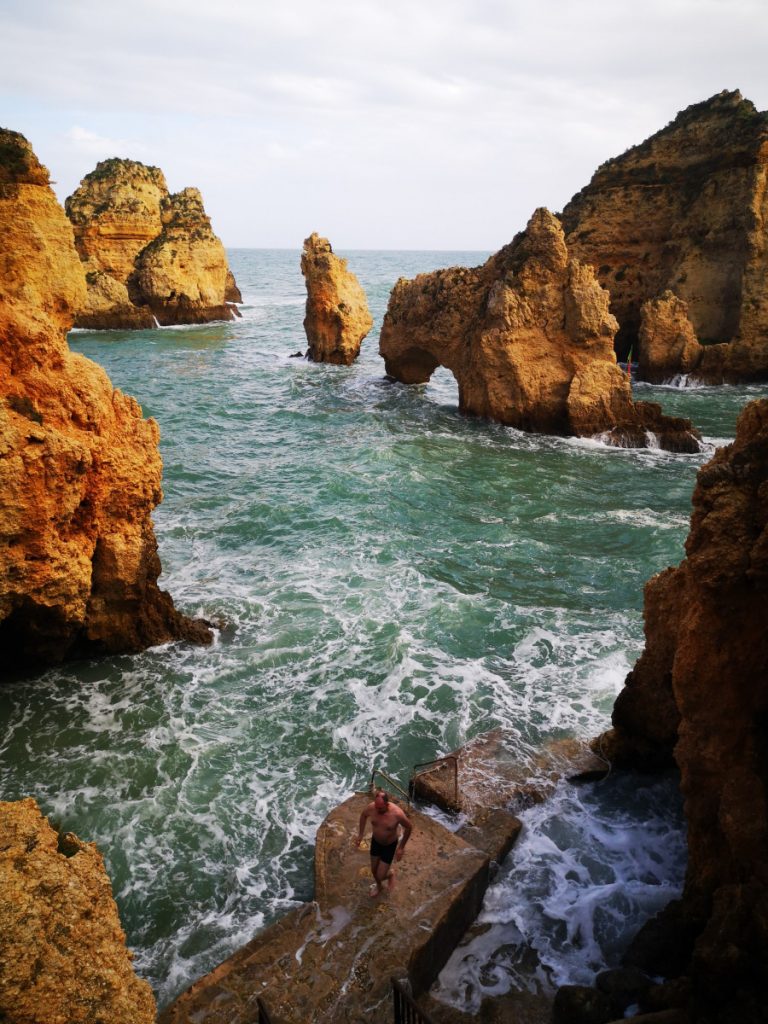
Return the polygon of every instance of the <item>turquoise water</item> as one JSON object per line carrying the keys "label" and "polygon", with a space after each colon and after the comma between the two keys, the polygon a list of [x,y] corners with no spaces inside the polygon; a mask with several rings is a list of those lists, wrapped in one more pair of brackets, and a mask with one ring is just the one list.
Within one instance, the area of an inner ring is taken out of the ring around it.
{"label": "turquoise water", "polygon": [[[366,782],[374,764],[405,780],[411,767],[500,724],[508,730],[523,759],[549,738],[593,735],[607,725],[613,700],[642,645],[642,585],[650,575],[682,558],[695,473],[705,457],[612,449],[593,441],[536,437],[458,415],[454,378],[440,370],[425,389],[386,383],[376,341],[390,288],[399,276],[484,258],[478,253],[356,252],[347,254],[368,295],[376,326],[352,368],[315,365],[288,356],[306,347],[302,324],[305,294],[298,252],[234,250],[230,261],[245,298],[242,321],[142,332],[73,333],[70,345],[105,366],[114,384],[134,396],[161,427],[165,499],[154,515],[166,586],[182,610],[220,623],[212,649],[177,646],[59,668],[0,693],[0,772],[4,800],[32,794],[57,824],[97,843],[104,854],[137,968],[151,982],[162,1005],[298,900],[312,898],[313,834],[328,810]],[[472,1004],[478,988],[520,983],[509,928],[537,948],[548,979],[573,980],[585,969],[574,953],[590,932],[589,963],[614,960],[628,926],[663,903],[679,885],[684,863],[679,807],[664,785],[650,796],[600,787],[562,793],[550,812],[534,809],[516,862],[526,864],[526,886],[510,868],[488,896],[498,946],[481,952],[478,978],[462,981],[458,962],[442,985],[447,998]],[[712,446],[732,437],[737,412],[758,388],[654,388],[638,385],[635,391],[695,420]],[[620,895],[596,899],[612,871]]]}

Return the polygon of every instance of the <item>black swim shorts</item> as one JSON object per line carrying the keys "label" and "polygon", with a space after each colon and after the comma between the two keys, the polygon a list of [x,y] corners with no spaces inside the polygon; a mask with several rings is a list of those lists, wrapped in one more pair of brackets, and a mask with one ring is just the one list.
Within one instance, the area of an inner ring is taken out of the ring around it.
{"label": "black swim shorts", "polygon": [[377,857],[388,864],[392,864],[398,844],[397,840],[390,844],[385,845],[381,844],[373,837],[370,846],[370,855],[373,859]]}

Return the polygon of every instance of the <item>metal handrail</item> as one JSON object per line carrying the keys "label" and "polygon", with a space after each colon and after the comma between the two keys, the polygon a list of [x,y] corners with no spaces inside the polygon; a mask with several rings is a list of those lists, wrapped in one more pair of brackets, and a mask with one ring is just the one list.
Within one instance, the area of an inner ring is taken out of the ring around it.
{"label": "metal handrail", "polygon": [[428,1014],[418,1006],[407,991],[393,976],[391,982],[393,998],[394,1024],[433,1024],[432,1020]]}
{"label": "metal handrail", "polygon": [[415,764],[413,770],[409,786],[411,793],[414,793],[415,779],[419,776],[424,775],[437,770],[445,764],[452,762],[453,766],[454,794],[454,804],[458,809],[459,801],[458,770],[458,757],[454,754],[450,754],[430,761]]}
{"label": "metal handrail", "polygon": [[384,772],[374,766],[370,777],[369,788],[372,793],[375,789],[375,780],[377,775],[384,779],[387,784],[387,789],[395,789],[402,797],[410,808],[411,804],[411,800],[410,796],[397,782]]}

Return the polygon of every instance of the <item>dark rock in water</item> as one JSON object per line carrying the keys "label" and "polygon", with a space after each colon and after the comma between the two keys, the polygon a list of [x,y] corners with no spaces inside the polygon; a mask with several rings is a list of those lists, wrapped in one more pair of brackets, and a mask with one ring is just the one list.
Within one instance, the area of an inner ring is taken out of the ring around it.
{"label": "dark rock in water", "polygon": [[297,352],[290,355],[289,358],[305,358],[305,354],[308,359],[309,355],[309,354],[301,351],[297,351]]}
{"label": "dark rock in water", "polygon": [[589,986],[567,985],[559,988],[554,1001],[552,1018],[553,1024],[608,1024],[615,1018],[610,997],[598,990]]}
{"label": "dark rock in water", "polygon": [[647,921],[635,936],[631,944],[622,958],[622,963],[627,967],[635,968],[652,975],[668,978],[675,978],[685,973],[688,967],[697,931],[696,925],[690,921],[680,900],[672,900],[659,914]]}
{"label": "dark rock in water", "polygon": [[639,1004],[652,984],[651,979],[642,971],[636,968],[627,967],[607,970],[600,973],[595,980],[596,988],[610,998],[613,1014],[617,1017],[623,1016],[626,1009],[633,1004]]}

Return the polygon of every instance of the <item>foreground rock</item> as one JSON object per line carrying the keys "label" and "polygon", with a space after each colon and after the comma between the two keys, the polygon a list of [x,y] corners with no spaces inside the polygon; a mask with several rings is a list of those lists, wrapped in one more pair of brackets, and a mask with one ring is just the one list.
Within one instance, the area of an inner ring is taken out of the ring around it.
{"label": "foreground rock", "polygon": [[349,365],[359,356],[361,344],[373,325],[365,294],[355,275],[348,269],[346,260],[335,255],[328,240],[313,233],[304,243],[301,261],[301,271],[304,276],[307,290],[306,316],[304,326],[309,343],[308,355],[313,361]]}
{"label": "foreground rock", "polygon": [[698,435],[687,420],[663,416],[658,404],[633,402],[629,378],[617,365],[612,342],[618,325],[608,309],[609,296],[599,285],[591,268],[569,257],[559,220],[543,208],[535,212],[524,232],[477,269],[453,268],[398,281],[392,292],[381,333],[380,348],[388,375],[405,383],[425,383],[440,364],[450,369],[458,381],[460,410],[525,430],[567,436],[604,435],[609,442],[630,448],[657,444],[669,450],[687,452],[699,451]]}
{"label": "foreground rock", "polygon": [[[618,766],[657,769],[675,761],[680,768],[688,830],[689,861],[682,903],[667,910],[633,961],[657,973],[683,973],[689,978],[691,1019],[712,1022],[763,1020],[768,998],[768,977],[763,969],[768,955],[768,657],[768,399],[749,404],[739,417],[735,442],[717,452],[698,474],[685,560],[676,568],[666,570],[647,583],[645,594],[646,647],[617,700],[613,715],[614,730],[603,737],[601,748]],[[666,964],[647,961],[667,947]]]}
{"label": "foreground rock", "polygon": [[397,866],[396,888],[375,901],[368,894],[370,877],[368,849],[354,847],[360,813],[370,800],[370,794],[357,794],[330,813],[318,831],[315,861],[315,903],[302,905],[262,933],[185,993],[160,1015],[160,1024],[253,1024],[256,996],[261,994],[275,1024],[337,1024],[384,1020],[391,1014],[390,977],[408,977],[417,994],[432,983],[459,939],[479,911],[488,880],[488,857],[430,818],[415,811],[410,814],[414,829],[403,859]]}
{"label": "foreground rock", "polygon": [[92,1024],[98,1020],[118,1024],[152,1024],[155,1019],[155,1003],[149,984],[135,976],[103,861],[94,844],[85,844],[71,833],[59,836],[42,816],[34,800],[28,799],[10,803],[0,802],[0,934],[2,982],[0,986],[0,1018],[10,1024]]}
{"label": "foreground rock", "polygon": [[216,320],[230,320],[239,315],[235,303],[242,300],[228,265],[223,245],[212,230],[198,190],[189,188],[171,196],[161,170],[130,160],[112,159],[100,162],[66,201],[66,211],[74,229],[77,249],[84,264],[88,288],[86,300],[77,312],[76,326],[91,328],[145,328],[160,325],[201,323]]}
{"label": "foreground rock", "polygon": [[[667,127],[599,168],[588,185],[572,199],[561,214],[570,253],[595,268],[600,283],[611,292],[611,310],[620,323],[616,349],[624,359],[632,346],[645,380],[660,381],[682,372],[711,383],[768,380],[768,292],[764,286],[768,271],[768,114],[760,112],[737,92],[723,92],[680,113]],[[653,356],[647,349],[649,324],[641,336],[641,312],[645,302],[659,298],[667,289],[686,304],[695,345],[678,345],[675,334],[663,333],[655,344]]]}
{"label": "foreground rock", "polygon": [[46,665],[69,657],[135,650],[179,637],[209,643],[212,635],[202,623],[190,621],[175,611],[170,596],[156,587],[160,567],[150,514],[162,497],[157,423],[143,419],[137,402],[113,388],[105,372],[92,362],[69,351],[65,336],[85,295],[84,273],[73,244],[72,230],[48,183],[48,174],[22,135],[4,130],[0,132],[0,228],[5,243],[0,258],[0,566],[0,676],[16,666]]}

